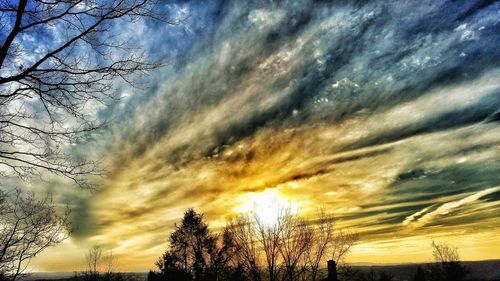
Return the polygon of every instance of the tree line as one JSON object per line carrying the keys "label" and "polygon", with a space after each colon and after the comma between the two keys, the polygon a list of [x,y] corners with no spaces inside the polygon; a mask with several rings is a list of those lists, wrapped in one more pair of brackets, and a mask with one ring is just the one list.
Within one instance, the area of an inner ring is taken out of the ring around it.
{"label": "tree line", "polygon": [[289,208],[284,208],[280,213],[275,221],[271,223],[267,222],[257,214],[242,215],[230,220],[220,233],[213,233],[208,227],[201,214],[192,209],[187,210],[182,219],[170,236],[169,243],[169,249],[155,262],[159,270],[155,272],[151,271],[148,277],[148,281],[173,280],[177,281],[192,280],[235,280],[270,281],[287,280],[291,281],[308,280],[320,280],[320,269],[325,260],[332,260],[337,264],[341,263],[359,239],[355,233],[335,228],[333,218],[323,211],[319,212],[317,218],[313,221],[306,220],[292,213]]}
{"label": "tree line", "polygon": [[[180,223],[175,225],[175,229],[170,236],[168,249],[159,258],[156,263],[157,271],[149,271],[148,281],[305,281],[390,281],[395,279],[390,273],[375,270],[363,271],[349,266],[344,260],[358,240],[358,234],[335,227],[334,218],[324,211],[319,211],[315,219],[309,220],[304,219],[285,208],[278,215],[276,221],[269,223],[256,214],[241,215],[230,220],[219,234],[210,230],[202,214],[190,208],[186,211]],[[418,267],[412,281],[463,281],[467,275],[467,270],[460,261],[457,249],[446,244],[440,244],[433,241],[431,245],[435,262],[423,267]],[[324,268],[328,260],[328,268]]]}

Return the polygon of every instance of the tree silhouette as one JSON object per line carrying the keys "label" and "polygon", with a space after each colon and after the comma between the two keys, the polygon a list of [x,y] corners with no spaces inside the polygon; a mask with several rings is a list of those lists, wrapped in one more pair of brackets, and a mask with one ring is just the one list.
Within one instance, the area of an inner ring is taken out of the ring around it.
{"label": "tree silhouette", "polygon": [[[255,214],[244,214],[229,220],[221,234],[214,234],[210,232],[207,225],[203,220],[203,215],[196,213],[192,208],[186,211],[180,224],[176,226],[170,237],[169,250],[162,255],[156,264],[160,270],[159,274],[151,271],[148,276],[148,281],[171,280],[209,280],[250,280],[257,281],[270,280],[290,281],[317,280],[320,263],[326,259],[333,256],[340,261],[349,253],[357,238],[354,234],[342,230],[334,231],[332,218],[324,212],[320,212],[319,219],[310,221],[292,213],[289,208],[283,208],[279,213],[274,222],[267,222]],[[331,264],[336,264],[332,259]],[[335,273],[333,277],[337,281]],[[384,278],[389,277],[380,275]]]}
{"label": "tree silhouette", "polygon": [[285,221],[281,237],[281,244],[279,249],[283,263],[284,273],[286,280],[292,281],[304,279],[308,272],[307,255],[312,247],[314,235],[314,228],[307,223],[307,221],[296,216],[289,215],[282,219]]}
{"label": "tree silhouette", "polygon": [[72,158],[68,155],[67,146],[78,142],[90,132],[105,124],[93,121],[92,108],[115,98],[113,88],[116,77],[133,85],[132,75],[159,67],[159,62],[148,61],[140,48],[131,44],[129,38],[120,38],[112,29],[118,24],[135,21],[141,18],[162,19],[156,11],[156,0],[85,0],[59,1],[31,0],[7,1],[1,0],[0,6],[0,79],[0,176],[14,175],[26,180],[35,175],[40,176],[46,171],[67,178],[84,187],[90,186],[85,176],[91,174],[100,174],[95,162]]}
{"label": "tree silhouette", "polygon": [[464,280],[468,272],[466,268],[462,264],[460,260],[457,248],[446,244],[439,244],[434,241],[432,241],[431,245],[433,249],[433,255],[436,263],[430,266],[430,274],[429,279],[432,281],[460,281]]}
{"label": "tree silhouette", "polygon": [[8,192],[0,191],[0,275],[10,280],[15,280],[23,274],[32,258],[39,254],[48,247],[54,246],[66,239],[69,229],[68,213],[62,214],[58,214],[53,204],[51,196],[47,196],[41,199],[37,198],[33,193],[25,194],[19,190]]}
{"label": "tree silhouette", "polygon": [[115,262],[113,253],[110,250],[107,254],[103,255],[102,249],[99,245],[95,245],[91,248],[90,248],[86,256],[86,270],[79,274],[75,274],[73,279],[76,281],[82,280],[83,281],[124,281],[123,274],[115,272]]}
{"label": "tree silhouette", "polygon": [[228,268],[231,264],[230,262],[234,254],[234,244],[229,231],[226,231],[221,235],[212,234],[203,219],[203,214],[198,214],[192,209],[188,209],[185,213],[180,225],[176,225],[175,230],[170,236],[169,250],[162,255],[156,264],[160,271],[160,275],[151,278],[158,278],[164,280],[190,280],[201,281],[220,280],[221,276],[228,274]]}
{"label": "tree silhouette", "polygon": [[192,274],[186,269],[181,267],[182,260],[181,260],[170,252],[165,252],[159,259],[156,264],[160,270],[160,275],[150,271],[148,278],[149,281],[159,280],[163,280],[182,281],[192,280]]}
{"label": "tree silhouette", "polygon": [[315,228],[313,228],[313,234],[311,246],[307,250],[306,257],[306,261],[308,265],[310,272],[310,276],[312,281],[316,281],[318,276],[318,271],[328,251],[332,241],[334,233],[334,225],[332,217],[324,210],[320,208],[318,215],[318,219],[314,222]]}
{"label": "tree silhouette", "polygon": [[340,229],[335,231],[332,237],[332,245],[330,249],[330,255],[331,259],[335,261],[337,265],[345,258],[356,244],[358,242],[359,238],[357,234],[346,230]]}
{"label": "tree silhouette", "polygon": [[262,281],[262,276],[260,266],[260,251],[259,242],[255,238],[257,235],[252,219],[247,215],[241,215],[240,217],[234,218],[228,222],[226,229],[230,232],[237,249],[235,256],[243,270],[247,272],[249,278],[254,281]]}
{"label": "tree silhouette", "polygon": [[252,239],[257,239],[260,243],[265,259],[265,264],[267,275],[269,281],[276,281],[279,277],[279,271],[282,266],[280,258],[281,250],[283,246],[282,241],[283,243],[282,237],[287,226],[287,221],[291,215],[289,208],[285,208],[281,210],[280,209],[275,222],[271,223],[266,222],[263,217],[259,216],[255,213],[253,223],[255,226],[256,232],[255,230],[256,235]]}
{"label": "tree silhouette", "polygon": [[235,260],[234,256],[238,250],[231,233],[226,227],[222,233],[223,234],[216,234],[207,244],[207,251],[210,256],[206,277],[207,280],[219,280],[220,276],[232,276],[232,279],[242,275],[241,267]]}
{"label": "tree silhouette", "polygon": [[99,268],[101,261],[102,254],[102,250],[99,246],[95,245],[89,251],[86,257],[87,264],[87,268],[85,276],[88,277],[85,279],[92,280],[97,280],[99,276]]}

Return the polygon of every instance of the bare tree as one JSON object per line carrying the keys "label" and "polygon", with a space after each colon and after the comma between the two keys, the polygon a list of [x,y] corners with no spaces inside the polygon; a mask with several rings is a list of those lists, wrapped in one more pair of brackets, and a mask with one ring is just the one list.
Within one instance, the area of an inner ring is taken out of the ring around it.
{"label": "bare tree", "polygon": [[228,222],[226,228],[231,234],[236,245],[235,253],[238,261],[244,268],[250,278],[255,281],[268,280],[285,280],[289,281],[300,280],[317,280],[320,266],[327,259],[333,259],[337,264],[345,258],[355,244],[358,238],[356,234],[342,229],[335,231],[333,218],[323,210],[319,211],[317,220],[306,220],[292,213],[290,208],[282,208],[276,216],[276,220],[272,222],[267,222],[257,215],[242,215]]}
{"label": "bare tree", "polygon": [[115,268],[116,266],[113,252],[111,249],[103,258],[105,266],[105,274],[110,275],[114,273],[115,272]]}
{"label": "bare tree", "polygon": [[39,199],[32,193],[24,194],[19,190],[8,192],[0,190],[0,273],[5,274],[12,280],[18,279],[26,270],[32,258],[39,254],[45,249],[61,242],[67,238],[69,227],[68,212],[62,215],[57,214],[51,195]]}
{"label": "bare tree", "polygon": [[253,220],[247,215],[243,215],[229,221],[226,228],[233,238],[236,250],[235,254],[239,264],[243,267],[246,272],[248,272],[250,278],[255,281],[261,281],[262,279],[260,267],[260,251],[258,243],[256,239],[257,235]]}
{"label": "bare tree", "polygon": [[254,225],[256,229],[256,238],[260,243],[265,259],[265,268],[266,266],[269,281],[276,281],[279,277],[279,272],[282,266],[280,262],[282,244],[284,231],[287,225],[287,218],[291,216],[290,208],[284,208],[279,210],[275,221],[271,223],[266,222],[263,218],[256,213],[254,213]]}
{"label": "bare tree", "polygon": [[338,263],[343,261],[346,256],[352,249],[352,248],[357,242],[359,238],[357,234],[353,232],[347,230],[341,229],[334,232],[332,239],[330,251],[330,255],[331,259],[335,261],[337,265]]}
{"label": "bare tree", "polygon": [[432,252],[434,258],[436,262],[441,263],[455,262],[459,262],[460,260],[457,248],[446,244],[439,244],[434,241],[432,241],[431,245],[433,250]]}
{"label": "bare tree", "polygon": [[[155,10],[157,0],[22,0],[16,1],[0,0],[0,75],[0,176],[15,176],[25,179],[42,175],[44,171],[68,178],[81,186],[88,187],[89,183],[84,179],[87,174],[99,174],[96,162],[68,157],[69,146],[78,142],[90,132],[105,125],[95,121],[89,112],[92,108],[115,98],[113,89],[114,81],[118,78],[133,85],[132,75],[159,67],[159,63],[146,60],[145,54],[138,45],[132,46],[129,39],[118,37],[114,28],[118,25],[144,18],[164,20]],[[165,21],[171,25],[177,22]]]}
{"label": "bare tree", "polygon": [[429,267],[431,281],[459,281],[464,280],[468,272],[465,266],[461,263],[457,248],[446,244],[442,244],[432,241],[431,246],[433,250],[432,252],[436,263]]}
{"label": "bare tree", "polygon": [[119,273],[114,272],[116,269],[115,258],[111,250],[103,255],[102,249],[99,245],[95,245],[91,248],[90,248],[86,256],[86,269],[81,275],[77,275],[77,280],[83,280],[94,281],[98,280],[105,281],[118,281],[123,280],[123,276]]}
{"label": "bare tree", "polygon": [[318,213],[318,219],[312,223],[315,225],[312,240],[314,241],[311,246],[308,250],[306,254],[306,262],[310,271],[310,278],[312,281],[316,281],[318,277],[318,270],[321,264],[324,260],[333,238],[334,230],[334,222],[332,216],[328,214],[324,209],[320,209]]}
{"label": "bare tree", "polygon": [[95,280],[96,280],[99,275],[100,268],[102,260],[102,250],[100,246],[96,245],[89,250],[89,251],[86,257],[87,267],[86,274],[90,279]]}
{"label": "bare tree", "polygon": [[289,281],[300,280],[305,276],[308,270],[307,257],[307,253],[309,253],[313,243],[314,232],[314,228],[311,226],[303,219],[288,213],[288,215],[282,218],[284,227],[281,236],[281,241],[279,249],[283,261],[284,273],[284,278]]}

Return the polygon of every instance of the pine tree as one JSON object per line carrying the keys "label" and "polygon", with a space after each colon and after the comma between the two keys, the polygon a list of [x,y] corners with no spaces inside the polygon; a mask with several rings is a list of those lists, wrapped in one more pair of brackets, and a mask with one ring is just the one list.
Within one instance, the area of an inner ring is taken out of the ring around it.
{"label": "pine tree", "polygon": [[231,271],[230,262],[234,248],[231,237],[227,231],[220,235],[211,233],[203,218],[203,214],[199,214],[192,209],[188,209],[185,213],[180,225],[176,225],[174,232],[170,235],[169,248],[159,259],[156,264],[160,270],[160,277],[162,280],[175,281],[202,281],[220,280],[220,275],[227,274]]}

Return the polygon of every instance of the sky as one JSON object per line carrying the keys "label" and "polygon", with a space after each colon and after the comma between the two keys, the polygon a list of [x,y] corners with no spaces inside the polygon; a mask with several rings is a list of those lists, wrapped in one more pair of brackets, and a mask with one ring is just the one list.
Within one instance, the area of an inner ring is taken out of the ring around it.
{"label": "sky", "polygon": [[95,244],[112,251],[120,271],[153,269],[155,260],[166,249],[169,234],[186,209],[192,207],[204,214],[212,229],[219,230],[228,218],[246,211],[252,206],[265,210],[280,204],[291,204],[300,215],[311,216],[321,207],[335,215],[337,225],[357,232],[361,238],[348,260],[354,262],[398,263],[431,261],[431,240],[446,242],[458,246],[463,260],[500,259],[500,48],[500,3],[491,1],[171,1],[161,5],[171,18],[185,19],[177,26],[142,20],[113,27],[113,32],[143,47],[150,58],[167,57],[166,66],[140,78],[146,87],[136,88],[117,83],[118,102],[93,108],[96,118],[108,121],[110,126],[87,137],[87,141],[73,148],[73,154],[102,159],[107,174],[99,180],[97,192],[82,190],[58,178],[40,184],[53,193],[58,203],[69,204],[74,231],[70,238],[34,259],[32,265],[34,271],[70,271],[83,269],[86,251]]}

